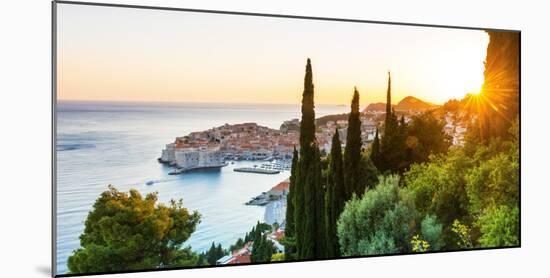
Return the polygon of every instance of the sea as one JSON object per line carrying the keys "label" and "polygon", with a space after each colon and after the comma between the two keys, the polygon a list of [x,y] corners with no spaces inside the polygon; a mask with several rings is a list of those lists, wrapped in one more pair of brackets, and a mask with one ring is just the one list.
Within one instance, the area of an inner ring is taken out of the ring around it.
{"label": "sea", "polygon": [[[240,161],[217,170],[198,170],[175,176],[167,175],[171,168],[157,162],[163,148],[178,136],[223,125],[250,122],[276,129],[286,120],[300,117],[300,105],[272,104],[181,103],[111,102],[88,101],[58,101],[56,110],[57,136],[56,168],[57,204],[57,274],[68,272],[67,260],[74,250],[80,248],[79,237],[83,231],[85,219],[99,195],[111,184],[121,191],[136,189],[144,196],[148,193],[158,192],[159,202],[182,199],[184,206],[191,211],[198,211],[201,215],[201,221],[196,230],[184,244],[197,252],[206,251],[213,242],[220,243],[227,248],[252,228],[257,221],[266,221],[266,207],[245,206],[247,201],[289,177],[290,173],[286,171],[273,175],[233,172],[234,167],[252,166],[260,162]],[[316,116],[344,113],[350,108],[336,105],[317,105]]]}

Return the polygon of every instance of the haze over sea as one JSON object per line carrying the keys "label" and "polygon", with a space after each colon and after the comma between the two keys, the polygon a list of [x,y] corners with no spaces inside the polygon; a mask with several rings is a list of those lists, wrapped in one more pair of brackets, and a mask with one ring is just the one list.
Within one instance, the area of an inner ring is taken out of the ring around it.
{"label": "haze over sea", "polygon": [[[264,220],[264,207],[244,206],[245,202],[290,176],[288,171],[275,175],[268,175],[232,172],[234,167],[257,164],[253,162],[237,162],[219,170],[195,171],[176,176],[167,175],[171,168],[160,164],[156,160],[160,155],[162,148],[176,137],[222,125],[249,122],[278,129],[283,121],[300,117],[300,105],[273,104],[156,103],[124,102],[57,101],[57,270],[59,274],[67,272],[66,262],[72,251],[79,247],[79,236],[84,228],[84,221],[95,200],[111,184],[122,192],[134,188],[144,194],[158,191],[159,201],[165,203],[172,199],[183,199],[184,206],[190,210],[198,210],[202,216],[200,225],[184,245],[190,245],[194,251],[201,252],[209,248],[212,242],[220,243],[226,248],[251,229],[256,222]],[[350,108],[343,106],[317,105],[316,117],[332,114],[344,113]],[[145,185],[150,180],[156,181],[153,185]]]}

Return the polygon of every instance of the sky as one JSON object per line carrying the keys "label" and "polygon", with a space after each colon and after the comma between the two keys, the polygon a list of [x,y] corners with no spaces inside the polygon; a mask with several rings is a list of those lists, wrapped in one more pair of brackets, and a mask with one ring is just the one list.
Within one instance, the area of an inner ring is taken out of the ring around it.
{"label": "sky", "polygon": [[312,59],[315,102],[319,104],[349,104],[355,85],[361,94],[361,105],[385,101],[388,71],[392,74],[392,102],[396,103],[404,97],[411,95],[432,103],[441,104],[452,98],[461,98],[468,93],[478,93],[483,81],[484,61],[489,38],[485,31],[423,27],[234,15],[62,4],[58,4],[57,35],[57,97],[61,100],[250,103],[300,103],[307,57]]}

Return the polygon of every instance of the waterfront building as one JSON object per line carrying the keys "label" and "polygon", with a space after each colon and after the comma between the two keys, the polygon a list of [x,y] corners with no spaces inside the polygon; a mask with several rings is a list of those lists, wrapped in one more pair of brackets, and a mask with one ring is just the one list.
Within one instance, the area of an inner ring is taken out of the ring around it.
{"label": "waterfront building", "polygon": [[224,165],[223,157],[220,151],[219,147],[201,147],[197,148],[175,148],[175,162],[178,167],[184,169],[208,168],[209,167],[219,167]]}
{"label": "waterfront building", "polygon": [[162,150],[161,159],[160,157],[161,162],[171,163],[175,163],[175,143],[170,143],[166,145],[165,149]]}
{"label": "waterfront building", "polygon": [[289,190],[290,184],[290,183],[289,179],[285,179],[287,180],[281,182],[275,186],[270,189],[268,193],[270,196],[277,197],[283,197],[287,195]]}

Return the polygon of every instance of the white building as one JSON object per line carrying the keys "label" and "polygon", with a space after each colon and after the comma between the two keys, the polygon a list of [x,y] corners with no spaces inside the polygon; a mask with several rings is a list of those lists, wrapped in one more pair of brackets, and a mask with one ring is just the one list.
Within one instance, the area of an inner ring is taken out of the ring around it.
{"label": "white building", "polygon": [[183,169],[192,169],[199,168],[216,167],[223,166],[223,157],[220,151],[219,147],[210,148],[208,147],[202,147],[198,148],[175,148],[175,165]]}
{"label": "white building", "polygon": [[165,149],[162,150],[162,154],[160,159],[162,162],[171,163],[169,164],[175,163],[175,143],[169,143],[171,144],[167,144]]}
{"label": "white building", "polygon": [[167,163],[178,167],[185,170],[198,168],[217,167],[224,166],[223,156],[218,145],[218,147],[176,147],[175,143],[166,144],[166,148],[162,151],[161,162]]}

